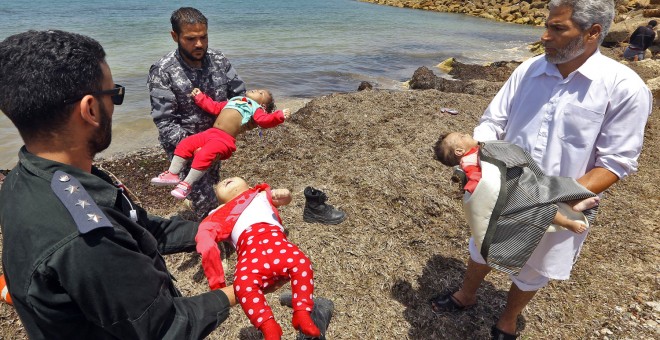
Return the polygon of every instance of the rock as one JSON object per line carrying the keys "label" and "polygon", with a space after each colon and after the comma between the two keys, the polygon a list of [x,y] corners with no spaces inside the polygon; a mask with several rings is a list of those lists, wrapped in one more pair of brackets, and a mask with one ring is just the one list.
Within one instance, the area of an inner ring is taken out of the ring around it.
{"label": "rock", "polygon": [[374,87],[370,83],[366,81],[362,81],[358,87],[357,91],[370,90]]}
{"label": "rock", "polygon": [[643,12],[643,16],[647,18],[654,17],[660,17],[660,8],[656,8],[652,9],[645,9]]}
{"label": "rock", "polygon": [[513,23],[520,24],[526,24],[531,23],[529,22],[533,20],[528,17],[522,17],[513,21],[515,22]]}
{"label": "rock", "polygon": [[631,68],[648,84],[648,80],[658,77],[660,74],[660,60],[646,59],[638,62],[628,62],[627,65]]}
{"label": "rock", "polygon": [[491,20],[496,20],[496,18],[492,15],[488,13],[484,12],[483,12],[478,16],[480,17]]}
{"label": "rock", "polygon": [[437,78],[431,70],[426,67],[422,66],[415,71],[409,83],[410,89],[431,89],[435,88],[436,78]]}
{"label": "rock", "polygon": [[442,71],[446,73],[450,73],[453,67],[453,63],[455,62],[455,58],[448,58],[436,66],[437,67]]}
{"label": "rock", "polygon": [[629,11],[628,10],[626,6],[622,5],[621,5],[616,8],[617,12],[621,13],[625,13]]}
{"label": "rock", "polygon": [[655,77],[657,78],[650,79],[646,82],[647,86],[648,86],[652,93],[654,98],[660,98],[660,77]]}
{"label": "rock", "polygon": [[645,302],[645,304],[653,309],[654,311],[659,312],[660,312],[660,302],[652,301]]}
{"label": "rock", "polygon": [[481,79],[493,82],[502,82],[507,80],[514,68],[518,66],[521,62],[496,62],[486,66],[471,64],[464,64],[454,60],[452,70],[448,73],[454,77],[454,78],[464,80],[470,80]]}
{"label": "rock", "polygon": [[535,42],[535,43],[528,45],[530,52],[534,53],[536,55],[545,53],[545,51],[543,43],[540,41]]}
{"label": "rock", "polygon": [[539,0],[534,0],[530,5],[531,8],[536,9],[543,9],[547,7],[547,1]]}

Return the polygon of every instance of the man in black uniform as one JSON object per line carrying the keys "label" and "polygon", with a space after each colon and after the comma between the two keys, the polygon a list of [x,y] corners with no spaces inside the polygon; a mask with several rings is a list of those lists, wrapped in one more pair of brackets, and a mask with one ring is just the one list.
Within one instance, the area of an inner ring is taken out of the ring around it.
{"label": "man in black uniform", "polygon": [[149,215],[126,196],[121,186],[91,164],[95,154],[108,147],[111,139],[111,124],[114,105],[121,105],[125,88],[115,84],[102,47],[92,38],[60,31],[30,31],[10,36],[0,43],[0,108],[16,126],[25,144],[19,152],[19,163],[7,176],[0,191],[0,223],[3,235],[2,264],[15,307],[30,339],[69,339],[142,338],[195,339],[205,337],[228,317],[230,306],[236,304],[232,286],[191,297],[182,297],[174,285],[161,254],[195,250],[196,223],[175,218],[168,220]]}
{"label": "man in black uniform", "polygon": [[646,26],[639,26],[632,34],[629,40],[630,45],[625,49],[623,56],[627,59],[633,61],[640,61],[644,59],[645,52],[652,44],[655,39],[656,35],[654,30],[657,25],[657,20],[650,20]]}

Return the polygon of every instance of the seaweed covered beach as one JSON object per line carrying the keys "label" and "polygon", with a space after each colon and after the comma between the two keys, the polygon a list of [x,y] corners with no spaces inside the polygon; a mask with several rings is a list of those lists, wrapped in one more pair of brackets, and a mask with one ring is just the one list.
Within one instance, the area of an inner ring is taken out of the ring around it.
{"label": "seaweed covered beach", "polygon": [[[514,65],[503,63],[488,67],[457,65],[455,72],[471,82],[471,89],[480,84],[483,93],[465,93],[457,79],[456,93],[434,89],[402,91],[370,90],[314,98],[298,111],[289,122],[260,136],[255,130],[238,139],[238,151],[222,165],[221,177],[241,175],[251,183],[268,182],[274,187],[290,188],[295,198],[292,204],[279,210],[291,239],[309,255],[315,267],[316,295],[333,300],[336,308],[327,334],[328,339],[469,339],[486,338],[505,302],[509,281],[504,274],[492,272],[482,287],[477,306],[463,313],[434,315],[427,302],[430,297],[459,285],[466,263],[469,232],[449,169],[433,160],[431,148],[441,131],[471,131],[492,97],[491,88],[497,89]],[[660,141],[660,109],[655,106],[648,124],[638,173],[620,182],[606,192],[599,214],[569,281],[555,281],[539,292],[518,321],[525,338],[594,339],[649,339],[658,337],[658,262],[658,175],[660,160],[656,150]],[[149,179],[166,167],[166,156],[155,146],[100,160],[99,165],[121,178],[149,211],[158,215],[190,214],[186,207],[173,199],[165,188],[149,186]],[[327,192],[330,203],[349,214],[347,220],[336,226],[303,222],[303,190],[309,185]],[[168,264],[183,294],[192,295],[208,290],[197,253],[167,255]],[[236,306],[228,320],[209,336],[213,339],[261,339],[260,334]],[[26,338],[13,307],[0,303],[0,337],[8,339]],[[268,297],[288,340],[295,336],[290,324],[291,310],[278,304],[278,295],[288,289],[288,285]],[[645,80],[652,75],[639,65],[633,66]],[[456,115],[441,112],[440,108],[454,108]],[[237,258],[232,253],[229,264]]]}

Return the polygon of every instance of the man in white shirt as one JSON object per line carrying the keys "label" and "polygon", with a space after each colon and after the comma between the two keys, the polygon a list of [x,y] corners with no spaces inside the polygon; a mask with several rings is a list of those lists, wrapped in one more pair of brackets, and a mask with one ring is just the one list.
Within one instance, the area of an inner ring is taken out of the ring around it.
{"label": "man in white shirt", "polygon": [[[504,140],[518,145],[531,154],[547,176],[571,176],[592,192],[600,194],[620,179],[637,171],[637,160],[641,151],[645,126],[652,107],[651,93],[639,76],[627,67],[601,54],[598,47],[606,35],[614,16],[614,3],[610,0],[552,0],[549,4],[549,15],[546,22],[546,30],[541,39],[545,47],[546,54],[526,61],[517,68],[489,105],[474,132],[474,138],[481,141]],[[518,276],[511,276],[512,283],[505,308],[491,332],[494,339],[515,339],[517,317],[539,289],[547,285],[550,279],[567,280],[588,232],[578,234],[567,230],[546,234]],[[476,292],[490,269],[470,239],[470,256],[462,287],[458,291],[433,299],[433,310],[464,309],[476,303]]]}

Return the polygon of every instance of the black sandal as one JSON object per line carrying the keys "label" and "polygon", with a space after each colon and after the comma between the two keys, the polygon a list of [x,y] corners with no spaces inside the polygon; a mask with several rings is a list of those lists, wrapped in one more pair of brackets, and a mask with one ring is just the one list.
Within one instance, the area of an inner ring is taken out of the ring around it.
{"label": "black sandal", "polygon": [[448,312],[459,311],[464,311],[472,307],[474,304],[469,305],[465,305],[460,301],[453,296],[455,292],[450,292],[443,295],[437,296],[430,300],[431,307],[434,313]]}
{"label": "black sandal", "polygon": [[499,330],[496,325],[492,326],[491,331],[492,340],[515,340],[518,338],[518,334],[510,334],[500,330]]}

